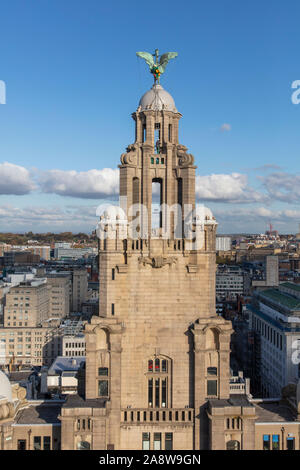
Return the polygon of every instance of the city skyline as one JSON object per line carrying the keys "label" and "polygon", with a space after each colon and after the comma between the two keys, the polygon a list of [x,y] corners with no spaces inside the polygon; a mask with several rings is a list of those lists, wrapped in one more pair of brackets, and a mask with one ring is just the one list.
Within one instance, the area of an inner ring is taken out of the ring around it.
{"label": "city skyline", "polygon": [[[91,232],[97,224],[96,207],[103,202],[117,203],[119,174],[116,168],[124,148],[124,142],[133,142],[134,123],[127,118],[136,110],[140,98],[152,85],[152,77],[134,53],[138,50],[177,50],[179,54],[160,83],[174,97],[177,108],[183,115],[179,142],[189,142],[189,152],[195,156],[197,202],[210,207],[219,224],[218,233],[265,232],[270,221],[280,233],[297,233],[300,218],[299,165],[297,161],[300,146],[297,137],[300,121],[299,113],[300,107],[292,103],[292,83],[300,77],[299,67],[294,58],[294,45],[299,37],[297,18],[298,5],[292,1],[293,8],[288,9],[279,2],[273,2],[272,10],[256,1],[246,7],[233,0],[225,5],[218,1],[212,5],[192,3],[187,11],[177,1],[170,12],[169,1],[160,6],[159,21],[145,7],[132,2],[129,8],[120,2],[103,6],[91,0],[84,5],[77,1],[62,5],[56,1],[39,5],[31,1],[24,6],[19,0],[3,7],[3,16],[6,20],[0,33],[2,48],[0,79],[6,83],[6,105],[0,105],[1,152],[0,167],[0,230],[18,232],[30,231],[41,232],[80,231]],[[132,11],[136,16],[135,35],[128,35]]]}

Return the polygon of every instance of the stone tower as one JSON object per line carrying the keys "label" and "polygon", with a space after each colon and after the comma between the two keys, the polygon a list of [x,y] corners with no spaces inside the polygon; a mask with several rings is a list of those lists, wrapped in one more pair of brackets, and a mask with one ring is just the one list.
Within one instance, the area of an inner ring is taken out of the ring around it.
{"label": "stone tower", "polygon": [[[120,173],[120,208],[109,207],[101,219],[101,233],[99,246],[100,298],[99,317],[93,317],[90,324],[86,325],[86,351],[85,396],[70,398],[62,409],[62,449],[73,449],[82,446],[94,449],[202,449],[209,447],[209,433],[207,403],[208,399],[223,400],[229,398],[229,366],[231,323],[216,315],[215,306],[215,241],[217,224],[209,208],[195,206],[195,171],[194,158],[179,141],[179,121],[182,116],[177,110],[173,98],[158,83],[141,97],[138,108],[132,116],[135,123],[135,142],[127,147],[127,152],[121,156]],[[159,209],[154,227],[153,203],[154,197],[158,202]]]}

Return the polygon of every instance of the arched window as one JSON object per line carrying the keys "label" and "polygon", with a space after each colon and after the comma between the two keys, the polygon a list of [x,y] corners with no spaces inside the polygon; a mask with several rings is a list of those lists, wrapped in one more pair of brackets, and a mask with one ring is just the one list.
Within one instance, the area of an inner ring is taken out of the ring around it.
{"label": "arched window", "polygon": [[86,441],[81,441],[77,443],[77,450],[90,450],[90,443]]}
{"label": "arched window", "polygon": [[226,447],[227,450],[240,450],[240,445],[239,441],[235,440],[230,440],[232,441],[228,441]]}
{"label": "arched window", "polygon": [[148,406],[158,408],[165,408],[169,406],[170,396],[170,382],[171,360],[160,357],[156,357],[148,360],[148,369],[147,373],[148,387]]}

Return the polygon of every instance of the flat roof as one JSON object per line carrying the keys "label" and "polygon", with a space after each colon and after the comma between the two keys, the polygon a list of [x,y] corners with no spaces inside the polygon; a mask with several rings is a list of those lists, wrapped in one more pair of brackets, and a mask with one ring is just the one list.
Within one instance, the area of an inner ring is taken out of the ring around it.
{"label": "flat roof", "polygon": [[290,282],[286,282],[279,284],[279,289],[281,285],[282,286],[290,289],[293,290],[298,293],[299,291],[300,293],[300,285]]}
{"label": "flat roof", "polygon": [[291,310],[300,310],[300,300],[289,295],[279,291],[275,289],[269,289],[258,292],[258,297],[264,297],[277,303]]}
{"label": "flat roof", "polygon": [[282,404],[279,402],[270,403],[266,402],[259,403],[254,403],[256,410],[257,419],[256,423],[264,422],[262,423],[268,422],[272,423],[277,422],[295,422],[295,416],[291,410],[287,405]]}
{"label": "flat roof", "polygon": [[72,394],[67,397],[65,402],[63,405],[64,408],[74,408],[72,407],[79,408],[105,408],[105,406],[107,399],[102,398],[90,399],[85,399],[80,396],[77,394]]}
{"label": "flat roof", "polygon": [[15,423],[20,425],[21,424],[25,425],[36,424],[60,424],[60,420],[57,418],[60,414],[61,410],[61,405],[39,404],[35,405],[32,405],[19,411],[16,418]]}

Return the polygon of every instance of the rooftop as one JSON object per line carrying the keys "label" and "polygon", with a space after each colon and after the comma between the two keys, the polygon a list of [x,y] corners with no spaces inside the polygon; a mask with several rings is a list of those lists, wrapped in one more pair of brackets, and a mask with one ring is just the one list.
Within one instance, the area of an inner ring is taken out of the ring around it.
{"label": "rooftop", "polygon": [[295,417],[290,408],[286,405],[280,404],[280,402],[275,402],[271,403],[267,402],[260,403],[254,403],[256,410],[256,414],[258,417],[256,421],[257,423],[266,422],[278,422],[295,421]]}
{"label": "rooftop", "polygon": [[259,297],[264,297],[277,303],[288,309],[293,310],[300,310],[300,303],[299,299],[293,297],[278,290],[274,289],[265,289],[267,290],[260,291],[258,294]]}
{"label": "rooftop", "polygon": [[107,400],[102,398],[94,399],[86,399],[86,400],[80,396],[76,394],[72,394],[67,397],[66,401],[63,406],[65,408],[83,408],[87,407],[100,408],[105,408],[105,405]]}
{"label": "rooftop", "polygon": [[85,356],[69,357],[62,356],[58,356],[53,363],[49,369],[48,373],[50,374],[52,373],[56,374],[67,371],[77,371],[83,362],[84,364],[86,360]]}
{"label": "rooftop", "polygon": [[281,286],[278,287],[282,286],[289,289],[293,290],[298,293],[300,293],[300,285],[289,282],[285,282],[279,285]]}
{"label": "rooftop", "polygon": [[36,405],[38,406],[30,406],[27,408],[20,410],[17,415],[15,423],[20,425],[21,424],[25,425],[28,424],[60,424],[60,420],[57,418],[60,414],[61,410],[61,405],[41,404]]}
{"label": "rooftop", "polygon": [[238,394],[233,394],[235,395],[230,395],[230,399],[210,399],[209,402],[210,403],[212,407],[227,407],[236,406],[243,407],[253,407],[253,405],[248,399],[246,395]]}

